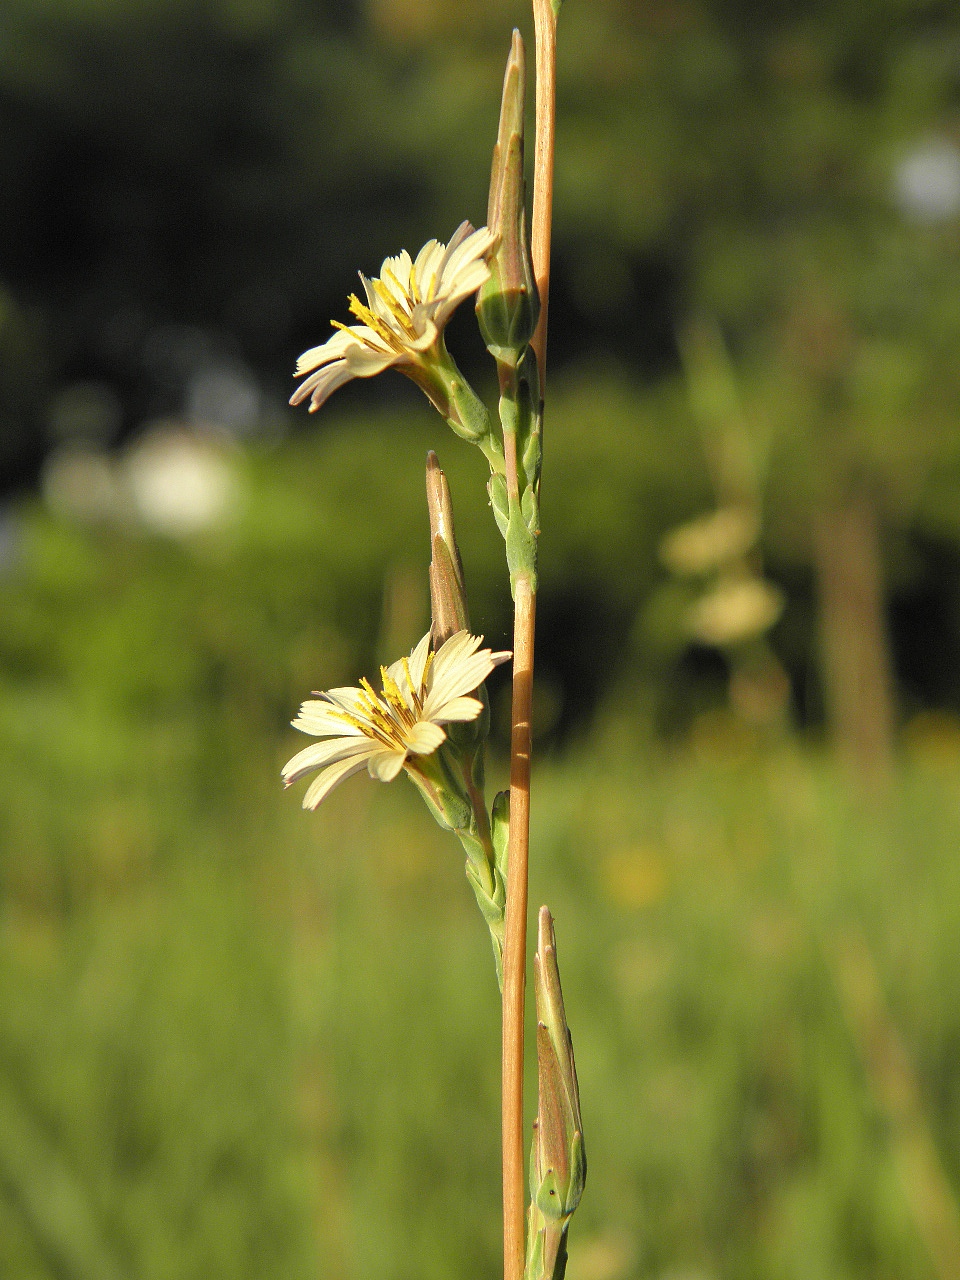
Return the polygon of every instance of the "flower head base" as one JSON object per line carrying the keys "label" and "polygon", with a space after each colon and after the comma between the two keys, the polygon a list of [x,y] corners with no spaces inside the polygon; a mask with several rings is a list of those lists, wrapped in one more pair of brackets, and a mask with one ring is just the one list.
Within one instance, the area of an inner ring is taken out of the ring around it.
{"label": "flower head base", "polygon": [[360,276],[366,296],[366,304],[351,294],[349,310],[362,323],[350,326],[333,322],[338,332],[325,343],[303,353],[297,361],[296,376],[308,375],[290,399],[292,406],[309,399],[311,412],[316,411],[337,388],[353,378],[373,376],[394,365],[418,383],[446,417],[448,396],[441,367],[449,361],[442,342],[442,331],[456,307],[483,285],[491,273],[487,261],[496,244],[496,238],[486,227],[476,230],[465,220],[446,246],[435,240],[428,241],[414,261],[405,250],[383,262],[379,279]]}
{"label": "flower head base", "polygon": [[359,688],[337,688],[318,695],[319,700],[304,702],[293,726],[325,741],[308,746],[288,762],[281,773],[287,786],[315,769],[321,770],[306,792],[302,807],[313,810],[343,780],[366,766],[371,776],[390,782],[404,768],[417,772],[415,757],[429,756],[447,739],[442,724],[476,720],[484,704],[472,694],[498,665],[510,659],[511,653],[479,649],[482,639],[462,630],[449,638],[435,653],[429,650],[429,632],[407,657],[381,670],[382,692],[378,695],[365,679]]}

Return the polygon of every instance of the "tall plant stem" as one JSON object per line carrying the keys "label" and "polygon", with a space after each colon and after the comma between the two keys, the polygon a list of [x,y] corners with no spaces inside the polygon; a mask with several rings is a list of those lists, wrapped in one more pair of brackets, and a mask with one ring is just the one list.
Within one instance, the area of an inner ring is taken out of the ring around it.
{"label": "tall plant stem", "polygon": [[523,1111],[524,1021],[528,874],[532,686],[534,649],[535,596],[529,579],[521,576],[517,582],[515,608],[512,707],[509,849],[504,945],[502,1082],[504,1259],[504,1280],[521,1280],[524,1267],[524,1180]]}
{"label": "tall plant stem", "polygon": [[[516,581],[512,706],[509,841],[504,953],[502,1096],[504,1280],[522,1280],[524,1268],[524,1137],[523,1124],[524,1006],[525,1000],[532,700],[536,598],[531,579],[521,574]],[[545,379],[546,326],[549,285],[555,103],[555,16],[550,0],[533,0],[536,41],[536,134],[531,256],[541,304],[537,329],[531,342],[539,369],[541,413]],[[514,489],[517,484],[515,464],[510,470]]]}

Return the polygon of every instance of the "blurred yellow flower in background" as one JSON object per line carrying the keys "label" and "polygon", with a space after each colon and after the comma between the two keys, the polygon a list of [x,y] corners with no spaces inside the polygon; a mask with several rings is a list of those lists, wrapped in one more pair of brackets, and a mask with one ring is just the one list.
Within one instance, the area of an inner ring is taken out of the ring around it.
{"label": "blurred yellow flower in background", "polygon": [[658,850],[644,846],[629,846],[612,850],[603,857],[600,870],[602,886],[608,899],[621,908],[627,910],[634,910],[648,906],[662,898],[668,890],[668,876],[665,861]]}

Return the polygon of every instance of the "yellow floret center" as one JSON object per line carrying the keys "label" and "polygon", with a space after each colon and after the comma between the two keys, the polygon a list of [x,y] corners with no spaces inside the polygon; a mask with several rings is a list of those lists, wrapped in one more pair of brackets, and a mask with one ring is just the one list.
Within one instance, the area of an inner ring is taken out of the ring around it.
{"label": "yellow floret center", "polygon": [[366,679],[361,677],[358,714],[354,715],[340,708],[332,709],[331,714],[357,729],[369,738],[393,750],[407,752],[410,732],[420,720],[426,696],[428,676],[432,665],[433,652],[428,655],[420,685],[416,687],[411,675],[408,659],[402,659],[404,673],[411,692],[412,707],[385,668],[381,667],[382,695],[378,695]]}
{"label": "yellow floret center", "polygon": [[377,295],[389,310],[392,323],[376,313],[358,299],[357,295],[350,295],[349,306],[351,313],[372,329],[382,341],[395,351],[400,352],[407,350],[410,344],[418,340],[421,335],[417,332],[410,315],[401,302],[379,279],[375,279],[370,283]]}
{"label": "yellow floret center", "polygon": [[[436,273],[432,273],[426,293],[421,296],[415,271],[411,271],[408,285],[404,287],[393,272],[387,269],[383,275],[396,289],[396,294],[379,278],[371,279],[370,285],[389,312],[389,319],[377,314],[354,294],[349,295],[349,311],[366,326],[371,329],[385,346],[399,354],[405,354],[422,336],[413,322],[412,313],[417,306],[435,299],[438,280]],[[332,321],[333,328],[350,333],[361,341],[366,341],[353,327],[338,321]],[[373,347],[368,338],[365,345]]]}

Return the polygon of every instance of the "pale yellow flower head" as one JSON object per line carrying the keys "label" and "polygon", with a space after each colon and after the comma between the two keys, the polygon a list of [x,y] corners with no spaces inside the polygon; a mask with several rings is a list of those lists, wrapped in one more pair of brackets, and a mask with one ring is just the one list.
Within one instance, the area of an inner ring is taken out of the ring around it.
{"label": "pale yellow flower head", "polygon": [[310,398],[310,412],[316,411],[337,388],[355,377],[371,377],[390,367],[398,367],[436,399],[436,365],[443,357],[441,332],[457,306],[485,283],[491,273],[487,260],[495,248],[497,239],[486,227],[476,230],[466,220],[456,231],[447,246],[432,239],[420,251],[414,261],[406,250],[383,261],[380,276],[371,280],[361,274],[367,303],[351,294],[349,309],[361,324],[349,325],[332,322],[338,331],[327,342],[303,353],[297,361],[296,376],[308,375],[289,401],[294,406]]}
{"label": "pale yellow flower head", "polygon": [[446,740],[445,723],[473,721],[480,715],[484,704],[472,695],[496,666],[510,659],[511,653],[479,649],[482,639],[462,630],[449,638],[435,653],[429,650],[429,632],[407,657],[381,670],[382,692],[378,694],[365,679],[359,687],[336,688],[317,695],[319,700],[305,701],[292,725],[303,732],[326,740],[304,748],[283,767],[282,778],[287,786],[316,769],[321,770],[304,795],[303,808],[314,809],[344,779],[366,767],[371,777],[390,782],[403,768],[416,769],[414,757],[431,755]]}
{"label": "pale yellow flower head", "polygon": [[702,642],[720,647],[739,643],[762,635],[776,623],[782,612],[784,604],[782,593],[770,583],[755,577],[721,579],[715,587],[692,607],[688,620],[692,634]]}
{"label": "pale yellow flower head", "polygon": [[759,538],[760,528],[756,514],[748,508],[731,506],[712,512],[674,529],[663,539],[660,549],[662,560],[677,575],[700,575],[707,574],[746,555]]}

